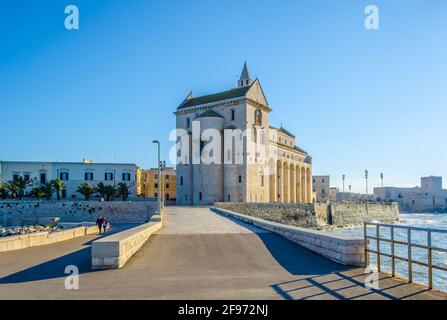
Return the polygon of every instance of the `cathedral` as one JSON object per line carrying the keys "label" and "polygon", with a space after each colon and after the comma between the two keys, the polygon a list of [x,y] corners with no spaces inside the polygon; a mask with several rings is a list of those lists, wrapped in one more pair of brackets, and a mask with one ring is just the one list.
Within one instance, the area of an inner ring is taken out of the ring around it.
{"label": "cathedral", "polygon": [[[177,129],[185,133],[188,142],[187,152],[194,154],[194,142],[200,144],[200,154],[210,139],[203,138],[209,129],[222,133],[220,140],[213,138],[219,147],[222,160],[209,163],[191,161],[191,156],[177,156],[185,160],[177,164],[177,182],[176,199],[178,205],[207,205],[217,202],[249,202],[312,203],[312,160],[309,154],[297,146],[295,136],[285,128],[270,126],[269,115],[272,110],[269,105],[259,80],[252,80],[246,64],[245,64],[236,88],[226,91],[194,98],[191,92],[175,111]],[[234,146],[234,140],[240,137],[242,142],[240,152]],[[199,128],[198,137],[194,138],[194,128]],[[236,133],[227,137],[227,132]],[[243,161],[235,161],[236,157]]]}

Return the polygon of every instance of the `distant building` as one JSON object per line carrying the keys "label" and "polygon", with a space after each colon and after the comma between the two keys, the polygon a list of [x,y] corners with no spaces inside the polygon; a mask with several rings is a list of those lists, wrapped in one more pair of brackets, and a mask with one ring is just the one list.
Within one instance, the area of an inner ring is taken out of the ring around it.
{"label": "distant building", "polygon": [[[139,174],[139,187],[140,191],[139,196],[146,198],[158,198],[158,168],[153,168],[148,170],[141,170]],[[168,167],[164,168],[161,174],[161,194],[163,195],[163,199],[167,201],[176,199],[176,172],[174,168]]]}
{"label": "distant building", "polygon": [[315,201],[318,202],[325,202],[330,201],[330,176],[328,175],[324,175],[320,176],[313,176],[312,181],[313,189],[314,194],[315,192]]}
{"label": "distant building", "polygon": [[335,202],[336,200],[336,196],[339,191],[340,193],[339,188],[333,187],[331,187],[330,190],[330,194],[329,199],[331,202]]}
{"label": "distant building", "polygon": [[336,201],[340,202],[345,201],[357,202],[372,201],[374,200],[374,195],[370,194],[365,194],[349,192],[337,192],[336,195]]}
{"label": "distant building", "polygon": [[429,176],[431,177],[421,177],[421,186],[410,188],[386,187],[374,188],[374,196],[376,200],[389,201],[395,201],[399,203],[401,211],[415,212],[434,211],[443,211],[447,210],[447,190],[442,188],[442,177]]}
{"label": "distant building", "polygon": [[25,193],[29,192],[32,188],[55,179],[59,179],[64,182],[65,187],[62,191],[62,198],[66,199],[85,198],[77,192],[79,185],[86,182],[92,185],[96,185],[101,182],[107,185],[111,185],[115,186],[122,181],[130,186],[131,197],[136,197],[137,171],[138,167],[134,164],[112,163],[94,163],[90,161],[83,160],[83,162],[37,162],[15,161],[0,161],[0,182],[8,182],[20,177],[31,182]]}

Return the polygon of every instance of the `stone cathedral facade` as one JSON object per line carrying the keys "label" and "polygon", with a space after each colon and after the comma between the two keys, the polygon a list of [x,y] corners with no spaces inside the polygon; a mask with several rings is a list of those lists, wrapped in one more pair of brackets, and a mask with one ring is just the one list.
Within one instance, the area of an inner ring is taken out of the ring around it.
{"label": "stone cathedral facade", "polygon": [[[258,79],[253,81],[245,64],[236,88],[226,91],[194,98],[191,92],[176,110],[176,127],[186,133],[189,140],[188,146],[190,153],[194,152],[192,145],[196,142],[202,153],[204,144],[202,133],[211,128],[221,131],[221,150],[222,163],[194,163],[189,157],[184,157],[185,161],[177,164],[177,186],[176,197],[178,205],[208,205],[214,202],[254,202],[309,203],[313,202],[312,189],[312,160],[308,153],[297,146],[295,136],[282,127],[272,127],[268,121],[271,110]],[[241,153],[233,147],[226,150],[225,146],[232,142],[226,141],[224,131],[230,131],[240,135],[242,143]],[[194,139],[193,128],[200,124],[200,135]],[[243,161],[234,161],[237,155]],[[178,154],[179,159],[183,156]]]}

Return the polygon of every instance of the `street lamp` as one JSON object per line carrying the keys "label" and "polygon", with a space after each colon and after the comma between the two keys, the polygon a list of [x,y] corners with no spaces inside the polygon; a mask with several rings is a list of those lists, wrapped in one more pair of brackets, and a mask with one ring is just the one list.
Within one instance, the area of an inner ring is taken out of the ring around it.
{"label": "street lamp", "polygon": [[160,189],[160,142],[157,140],[153,140],[152,143],[157,144],[158,148],[158,162],[157,160],[158,168],[158,174],[157,178],[158,188],[157,200],[158,202],[159,214],[161,214],[161,206]]}
{"label": "street lamp", "polygon": [[383,189],[384,186],[384,182],[383,184],[384,176],[382,172],[380,175],[381,181],[381,185]]}
{"label": "street lamp", "polygon": [[342,175],[343,185],[343,193],[345,193],[345,181],[346,175],[344,174]]}
{"label": "street lamp", "polygon": [[368,193],[368,170],[365,170],[365,174],[366,188],[366,196]]}

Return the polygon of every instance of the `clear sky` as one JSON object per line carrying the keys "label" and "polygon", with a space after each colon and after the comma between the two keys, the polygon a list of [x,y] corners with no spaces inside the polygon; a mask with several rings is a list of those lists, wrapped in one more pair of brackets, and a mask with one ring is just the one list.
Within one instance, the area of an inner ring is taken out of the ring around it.
{"label": "clear sky", "polygon": [[[341,175],[345,174],[354,191],[364,191],[363,170],[369,169],[371,186],[378,186],[380,172],[384,172],[386,185],[413,186],[419,184],[419,177],[432,174],[447,177],[446,121],[447,117],[447,0],[395,0],[391,1],[315,0],[272,1],[254,0],[153,1],[145,0],[67,0],[47,1],[0,0],[0,160],[79,161],[84,157],[99,162],[131,162],[146,168],[156,165],[156,148],[150,142],[156,138],[162,141],[163,158],[167,159],[170,145],[168,134],[175,126],[174,111],[191,89],[195,96],[233,88],[246,59],[253,77],[259,77],[272,109],[271,125],[281,125],[296,134],[298,144],[313,156],[315,174],[331,174],[333,186],[341,186]],[[380,11],[380,30],[369,31],[364,28],[364,8],[369,4],[376,4]],[[69,31],[64,28],[65,8],[69,4],[76,4],[80,11],[80,30]]]}

